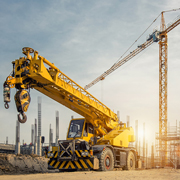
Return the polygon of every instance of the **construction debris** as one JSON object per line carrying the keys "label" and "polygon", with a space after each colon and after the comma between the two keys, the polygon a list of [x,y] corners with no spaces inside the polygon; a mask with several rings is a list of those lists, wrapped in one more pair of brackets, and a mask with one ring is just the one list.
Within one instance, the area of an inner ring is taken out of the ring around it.
{"label": "construction debris", "polygon": [[45,173],[49,172],[48,167],[48,162],[47,164],[48,158],[42,157],[40,157],[36,155],[20,155],[8,154],[0,153],[0,175],[7,174],[21,174],[38,173]]}

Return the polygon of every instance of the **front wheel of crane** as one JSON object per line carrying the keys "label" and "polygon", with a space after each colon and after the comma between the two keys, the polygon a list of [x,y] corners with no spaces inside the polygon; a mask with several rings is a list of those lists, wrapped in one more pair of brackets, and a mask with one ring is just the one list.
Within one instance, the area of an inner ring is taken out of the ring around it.
{"label": "front wheel of crane", "polygon": [[21,123],[25,123],[27,121],[27,117],[23,111],[22,116],[23,118],[21,120],[20,114],[17,115],[19,123],[20,122]]}
{"label": "front wheel of crane", "polygon": [[114,169],[114,157],[112,152],[111,149],[107,148],[104,148],[106,149],[102,152],[99,163],[100,163],[99,166],[101,171],[110,171]]}
{"label": "front wheel of crane", "polygon": [[128,170],[135,170],[135,156],[133,152],[131,151],[129,151],[127,159],[127,165],[125,169]]}

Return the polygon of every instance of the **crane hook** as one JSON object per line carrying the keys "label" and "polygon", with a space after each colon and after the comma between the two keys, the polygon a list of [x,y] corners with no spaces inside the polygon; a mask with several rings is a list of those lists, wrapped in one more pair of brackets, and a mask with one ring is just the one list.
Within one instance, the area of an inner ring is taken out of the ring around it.
{"label": "crane hook", "polygon": [[4,105],[5,108],[8,109],[9,109],[9,104],[6,102]]}
{"label": "crane hook", "polygon": [[20,114],[20,113],[17,115],[19,123],[20,122],[21,123],[25,123],[27,121],[27,117],[23,111],[21,114],[23,118],[24,119],[21,119]]}

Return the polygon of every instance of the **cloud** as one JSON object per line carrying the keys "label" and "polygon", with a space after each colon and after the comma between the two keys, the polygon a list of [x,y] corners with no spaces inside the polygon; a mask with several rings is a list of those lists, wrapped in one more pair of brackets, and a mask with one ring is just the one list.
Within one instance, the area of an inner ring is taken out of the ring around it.
{"label": "cloud", "polygon": [[[11,61],[22,56],[21,52],[21,48],[25,46],[30,46],[55,65],[76,82],[83,87],[112,66],[127,49],[158,15],[163,10],[173,9],[179,6],[175,0],[169,1],[165,1],[161,4],[154,0],[150,1],[146,0],[131,1],[133,0],[122,1],[114,0],[110,1],[106,0],[94,1],[47,1],[16,1],[9,0],[1,2],[0,11],[0,30],[1,34],[0,39],[1,43],[0,47],[1,61],[0,79],[1,85],[12,70]],[[152,132],[158,131],[158,59],[158,44],[154,44],[146,50],[114,72],[103,81],[89,89],[93,95],[104,102],[108,106],[115,111],[120,110],[123,121],[126,121],[126,116],[130,114],[132,125],[135,119],[139,119],[140,124],[145,122]],[[27,113],[28,117],[28,122],[21,126],[21,135],[28,144],[30,141],[30,131],[31,125],[37,117],[37,97],[42,95],[42,128],[43,134],[47,137],[45,142],[48,142],[49,123],[55,129],[55,111],[60,110],[60,130],[62,133],[60,138],[65,138],[66,132],[71,115],[78,117],[80,116],[36,91],[31,90],[32,101]],[[168,84],[174,86],[169,91],[168,109],[174,113],[169,113],[169,119],[173,122],[178,116],[178,92],[180,85],[176,80],[179,75],[178,71],[179,63],[178,41],[179,37],[179,26],[169,33],[169,59],[173,59],[169,63],[169,79]],[[2,103],[0,107],[1,116],[0,121],[0,142],[5,141],[5,136],[9,136],[10,142],[14,141],[15,129],[15,122],[17,113],[13,101],[9,113],[5,111]],[[153,29],[161,23],[159,19],[132,48],[130,51],[134,49],[140,44],[146,41],[146,36],[153,31]],[[177,12],[165,14],[166,22],[173,20],[178,14]],[[12,90],[12,102],[16,91]],[[12,124],[7,134],[6,129]],[[174,102],[176,112],[172,107]],[[0,96],[1,103],[3,101],[2,96]]]}

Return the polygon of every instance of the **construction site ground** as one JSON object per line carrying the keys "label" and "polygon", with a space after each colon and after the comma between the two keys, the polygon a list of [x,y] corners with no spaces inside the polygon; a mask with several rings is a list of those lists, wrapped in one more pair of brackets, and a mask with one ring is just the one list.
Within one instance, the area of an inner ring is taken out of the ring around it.
{"label": "construction site ground", "polygon": [[0,179],[5,180],[25,180],[23,179],[30,180],[47,180],[51,179],[74,180],[132,180],[136,179],[141,180],[176,180],[180,179],[180,170],[168,169],[150,169],[148,170],[144,170],[124,171],[118,171],[100,172],[96,171],[68,172],[44,173],[32,174],[12,175],[2,175],[1,174]]}
{"label": "construction site ground", "polygon": [[157,169],[145,169],[130,171],[124,171],[120,169],[112,171],[103,172],[99,171],[86,171],[64,172],[60,172],[57,170],[48,170],[47,162],[47,158],[31,155],[22,155],[6,154],[0,153],[0,180],[12,180],[10,179],[17,180],[37,180],[61,179],[68,180],[72,179],[75,180],[82,180],[80,179],[89,180],[95,180],[93,179],[102,180],[129,180],[133,179],[144,180],[144,179],[148,180],[152,179],[153,180],[180,180],[180,169],[167,168]]}

